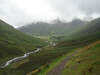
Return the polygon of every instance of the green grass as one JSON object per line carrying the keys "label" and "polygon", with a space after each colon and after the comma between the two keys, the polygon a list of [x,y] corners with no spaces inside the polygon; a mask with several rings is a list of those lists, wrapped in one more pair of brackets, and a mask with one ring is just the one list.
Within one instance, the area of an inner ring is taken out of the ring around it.
{"label": "green grass", "polygon": [[34,36],[33,34],[34,37],[39,38],[45,40],[50,40],[50,36]]}
{"label": "green grass", "polygon": [[[72,51],[72,50],[77,48],[81,48],[90,44],[100,39],[99,31],[99,29],[97,33],[90,34],[88,37],[88,34],[83,35],[85,36],[77,37],[81,34],[75,34],[71,37],[73,38],[67,39],[69,38],[65,36],[63,41],[58,39],[58,44],[54,47],[50,47],[50,46],[42,48],[43,49],[39,52],[35,54],[31,55],[27,58],[23,60],[13,64],[9,65],[7,68],[3,69],[0,70],[0,75],[23,75],[33,73],[35,70],[35,74],[37,74],[37,72],[40,72],[39,75],[44,74],[51,70],[52,69],[64,59],[66,55],[64,54],[67,54]],[[35,38],[20,32],[19,31],[15,29],[11,26],[5,23],[0,20],[0,63],[2,63],[12,58],[20,55],[26,52],[34,50],[37,47],[45,46],[45,42],[44,44],[43,40],[37,39]],[[63,75],[67,75],[65,74],[72,75],[83,75],[88,74],[88,71],[91,72],[91,64],[92,66],[93,72],[100,73],[95,71],[98,71],[98,68],[95,67],[99,67],[99,63],[98,56],[100,52],[99,51],[99,46],[94,47],[93,45],[92,49],[88,48],[90,49],[79,50],[79,51],[69,62],[66,66],[65,71],[64,69]],[[46,37],[41,37],[39,38],[46,39],[47,39],[51,41],[51,39],[49,39]],[[54,39],[57,39],[53,37],[51,37]],[[97,75],[99,74],[94,74]],[[61,38],[63,38],[62,36]],[[93,62],[92,60],[93,58]],[[95,62],[94,60],[95,58]],[[88,51],[85,51],[86,50]],[[81,52],[82,51],[84,52]],[[85,61],[86,60],[88,61]]]}
{"label": "green grass", "polygon": [[[4,70],[3,71],[3,72],[7,72],[8,73],[8,72],[12,74],[16,73],[16,75],[18,71],[19,74],[18,75],[28,74],[35,71],[42,73],[46,73],[47,72],[51,69],[56,66],[57,63],[55,63],[61,60],[58,60],[66,54],[70,52],[74,49],[81,48],[97,40],[83,39],[78,39],[80,40],[76,39],[78,40],[69,40],[61,42],[54,47],[50,47],[50,46],[42,48],[43,49],[39,52],[35,54],[31,55],[26,59],[28,59],[27,63],[25,60],[25,62],[21,61],[17,63],[13,64],[8,68]],[[11,67],[11,66],[15,66],[16,67]],[[20,64],[21,62],[21,66]],[[6,74],[8,75],[10,74]],[[52,65],[49,65],[50,64]]]}
{"label": "green grass", "polygon": [[35,75],[45,75],[50,71],[53,69],[59,64],[68,56],[72,55],[74,51],[73,49],[72,51],[58,58],[57,58],[49,64],[48,63],[48,67],[44,66],[46,67],[42,68],[40,72]]}
{"label": "green grass", "polygon": [[43,40],[32,37],[21,32],[17,30],[8,24],[0,20],[0,65],[9,60],[10,59],[11,59],[18,56],[22,55],[27,52],[32,51],[38,47],[46,45],[46,44]]}
{"label": "green grass", "polygon": [[[49,65],[50,64],[52,63],[52,64],[57,64],[55,63],[57,60],[61,61],[59,59],[59,58],[70,52],[74,49],[79,48],[81,48],[91,43],[92,42],[94,41],[92,40],[88,40],[85,39],[81,40],[76,40],[72,41],[74,40],[70,40],[68,41],[62,42],[56,45],[58,46],[54,47],[47,47],[43,48],[43,50],[38,53],[35,54],[30,56],[29,58],[29,62],[26,63],[21,65],[18,67],[16,68],[21,71],[25,71],[26,73],[30,73],[35,71],[38,70],[38,72],[41,72],[42,69],[41,68],[41,67],[45,67],[43,68],[44,70],[42,72],[43,72],[46,73],[44,71],[48,69],[49,68],[50,70]],[[53,65],[52,65],[51,68],[55,66]],[[53,63],[51,62],[55,62],[54,63]]]}
{"label": "green grass", "polygon": [[100,70],[99,72],[100,68],[100,40],[99,43],[97,42],[94,44],[92,44],[84,48],[79,50],[75,56],[67,63],[62,75],[100,75]]}

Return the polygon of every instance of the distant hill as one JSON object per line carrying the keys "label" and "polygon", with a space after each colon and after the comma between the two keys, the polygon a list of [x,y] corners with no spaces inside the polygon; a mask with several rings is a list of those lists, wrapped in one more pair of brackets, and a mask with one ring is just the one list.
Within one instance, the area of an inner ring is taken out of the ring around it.
{"label": "distant hill", "polygon": [[[71,27],[72,25],[79,28],[75,28],[75,31],[73,26],[73,28],[70,29],[74,29],[69,31],[73,31],[71,35],[68,35],[55,38],[60,40],[59,42],[58,41],[55,47],[49,46],[44,47],[41,51],[35,54],[31,55],[27,58],[21,61],[15,63],[9,66],[3,70],[1,70],[1,75],[4,73],[8,75],[26,75],[24,74],[30,75],[34,74],[38,75],[39,71],[40,73],[40,74],[45,71],[49,72],[48,71],[48,69],[52,70],[52,67],[55,67],[54,64],[58,65],[59,64],[57,60],[64,55],[72,51],[72,54],[75,50],[75,56],[73,56],[71,60],[65,65],[65,69],[64,70],[63,75],[70,74],[68,75],[73,75],[75,73],[76,75],[80,74],[81,75],[86,74],[91,75],[95,75],[100,74],[99,67],[100,63],[99,65],[100,58],[99,60],[100,44],[100,32],[99,28],[100,29],[99,25],[100,21],[99,22],[99,18],[86,23],[85,25],[79,25],[80,27],[77,26],[79,21],[77,23],[76,20],[73,24],[71,21],[70,23]],[[56,22],[56,26],[61,25],[60,22]],[[25,48],[28,47],[27,45]],[[45,24],[44,28],[46,26]],[[67,33],[68,32],[64,33],[67,34]],[[43,75],[45,75],[45,74],[41,74]],[[49,25],[50,26],[53,24]],[[59,39],[63,39],[61,40]],[[53,61],[53,65],[52,63]],[[75,23],[76,22],[76,25]],[[69,38],[71,39],[68,39]]]}
{"label": "distant hill", "polygon": [[82,26],[84,27],[81,27],[75,31],[73,32],[69,35],[64,35],[57,38],[61,40],[61,41],[64,40],[74,39],[81,38],[91,38],[89,37],[94,38],[100,38],[99,34],[100,36],[100,18],[98,18],[93,20],[89,22],[88,22],[84,25]]}
{"label": "distant hill", "polygon": [[98,19],[93,20],[86,25],[87,26],[83,28],[80,32],[80,33],[89,34],[87,35],[98,33],[99,32],[100,34],[100,18],[96,18]]}
{"label": "distant hill", "polygon": [[0,63],[2,63],[2,62],[14,57],[17,56],[21,55],[26,52],[34,50],[35,48],[39,46],[43,46],[44,44],[42,40],[32,37],[21,32],[17,30],[8,24],[1,20],[0,21]]}
{"label": "distant hill", "polygon": [[50,24],[51,23],[40,22],[36,23],[32,23],[25,26],[23,26],[17,29],[23,32],[30,33],[28,34],[42,35],[51,35],[49,34],[60,35],[69,34],[74,31],[83,26],[86,22],[79,19],[75,19],[71,22],[63,22],[59,20],[52,21],[54,22]]}
{"label": "distant hill", "polygon": [[85,25],[84,26],[84,27],[78,30],[77,31],[77,32],[73,34],[74,36],[85,37],[90,37],[90,35],[92,39],[92,37],[96,37],[99,36],[100,32],[100,18],[97,18],[89,22]]}

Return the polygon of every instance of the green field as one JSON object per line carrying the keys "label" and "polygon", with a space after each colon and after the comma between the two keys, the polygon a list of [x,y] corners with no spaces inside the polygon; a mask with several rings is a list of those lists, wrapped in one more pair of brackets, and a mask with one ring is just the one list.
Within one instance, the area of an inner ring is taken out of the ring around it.
{"label": "green field", "polygon": [[73,57],[66,65],[62,75],[100,75],[100,41],[98,41],[94,43],[85,47],[78,50],[76,55],[74,56]]}

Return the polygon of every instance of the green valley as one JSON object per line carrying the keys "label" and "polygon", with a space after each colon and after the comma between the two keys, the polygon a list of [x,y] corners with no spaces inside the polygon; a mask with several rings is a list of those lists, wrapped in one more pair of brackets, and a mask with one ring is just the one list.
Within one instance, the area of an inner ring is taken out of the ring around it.
{"label": "green valley", "polygon": [[1,64],[8,60],[17,56],[22,55],[27,52],[32,51],[38,47],[41,47],[46,45],[44,41],[40,39],[35,38],[25,34],[17,30],[8,24],[1,20],[0,21],[0,64]]}
{"label": "green valley", "polygon": [[[72,56],[66,63],[65,66],[65,68],[63,68],[62,75],[67,75],[65,74],[71,75],[75,74],[86,75],[94,75],[99,74],[99,62],[100,60],[98,59],[99,57],[99,46],[100,34],[99,36],[100,31],[99,28],[100,30],[99,22],[100,24],[100,20],[99,18],[84,24],[86,25],[81,26],[73,31],[70,35],[65,34],[60,36],[61,35],[56,35],[52,34],[48,35],[30,35],[30,33],[26,32],[24,33],[17,30],[11,26],[2,21],[1,22],[1,32],[2,36],[0,36],[1,52],[1,63],[8,59],[13,58],[17,56],[19,56],[25,53],[26,52],[30,52],[35,49],[39,47],[42,47],[40,51],[34,54],[28,55],[30,56],[22,60],[15,62],[11,64],[7,67],[0,70],[0,74],[3,75],[49,75],[49,72],[53,72],[51,71],[56,68],[57,65],[60,65],[61,61],[62,63],[67,57]],[[56,43],[56,46],[49,45],[49,44],[51,41]],[[95,67],[98,65],[98,68]],[[74,56],[71,55],[75,54],[74,55]],[[3,58],[5,59],[2,59]],[[91,66],[92,65],[94,66]],[[89,73],[90,72],[92,73]]]}
{"label": "green valley", "polygon": [[100,75],[100,6],[100,0],[0,0],[0,75]]}

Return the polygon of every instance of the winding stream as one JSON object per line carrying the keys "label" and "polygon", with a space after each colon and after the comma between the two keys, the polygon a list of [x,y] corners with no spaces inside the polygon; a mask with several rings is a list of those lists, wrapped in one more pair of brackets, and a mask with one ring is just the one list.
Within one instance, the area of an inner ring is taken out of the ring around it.
{"label": "winding stream", "polygon": [[38,48],[34,51],[26,53],[22,56],[16,57],[6,62],[4,65],[0,66],[0,68],[4,68],[11,64],[11,63],[16,62],[20,60],[22,60],[27,57],[31,54],[39,52],[41,49],[42,48]]}

